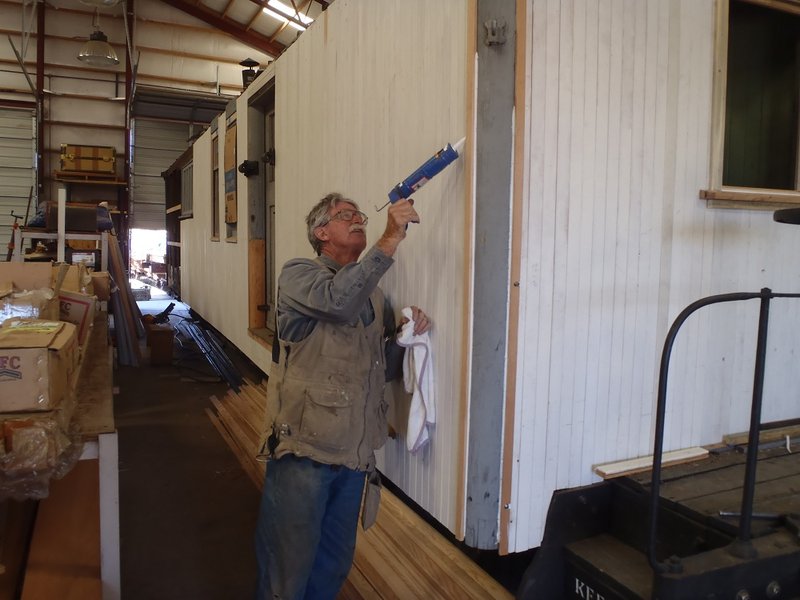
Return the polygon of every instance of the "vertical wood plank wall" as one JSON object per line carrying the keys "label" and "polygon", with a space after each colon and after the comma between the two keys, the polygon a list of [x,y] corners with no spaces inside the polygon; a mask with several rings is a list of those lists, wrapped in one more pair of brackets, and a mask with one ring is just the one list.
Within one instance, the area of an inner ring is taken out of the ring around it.
{"label": "vertical wood plank wall", "polygon": [[[355,200],[369,217],[368,244],[372,245],[384,230],[387,211],[377,212],[374,206],[385,204],[389,190],[447,143],[466,136],[467,1],[455,0],[405,2],[338,0],[274,64],[276,99],[276,270],[292,257],[312,255],[303,220],[312,206],[329,191],[338,191]],[[431,445],[414,456],[405,450],[405,433],[410,397],[393,385],[393,424],[399,434],[396,440],[390,440],[379,458],[379,467],[400,487],[449,529],[456,531],[459,511],[463,506],[463,435],[465,376],[461,369],[465,314],[465,265],[471,260],[465,248],[465,220],[468,209],[463,160],[459,160],[414,195],[422,223],[411,227],[382,286],[398,313],[403,306],[417,304],[431,316],[438,420]],[[210,135],[207,131],[194,145],[194,218],[182,223],[182,287],[187,301],[266,372],[269,367],[269,352],[247,336],[247,201],[240,196],[238,243],[210,242]],[[272,75],[262,74],[237,102],[238,132],[247,132],[247,98]],[[241,134],[237,142],[240,163],[245,157],[246,141]],[[238,176],[240,195],[247,188],[243,175]],[[224,135],[224,119],[220,119],[220,140]]]}
{"label": "vertical wood plank wall", "polygon": [[[674,317],[689,303],[708,294],[761,289],[792,292],[800,290],[800,229],[772,222],[772,212],[707,208],[697,192],[709,186],[714,28],[713,0],[527,0],[527,85],[522,223],[514,224],[521,239],[520,313],[512,460],[511,513],[506,545],[511,552],[539,546],[552,491],[595,482],[592,464],[650,454],[659,362],[664,337]],[[752,302],[703,309],[684,326],[673,352],[667,421],[666,450],[716,442],[726,433],[748,429],[758,303]],[[796,300],[773,301],[763,421],[797,417],[799,373],[795,361],[800,312]]]}
{"label": "vertical wood plank wall", "polygon": [[[212,241],[211,196],[212,180],[211,129],[204,132],[193,145],[193,218],[181,221],[181,298],[239,349],[263,371],[269,373],[270,351],[248,333],[249,317],[248,294],[248,241],[247,237],[248,205],[246,198],[247,181],[243,174],[237,173],[238,206],[236,242],[226,241],[224,228],[219,241]],[[270,68],[237,101],[237,132],[247,132],[247,101],[250,95],[264,84],[273,75]],[[240,134],[237,138],[237,153],[239,164],[247,155],[246,137]],[[218,117],[218,140],[225,140],[226,121],[224,113]],[[220,202],[218,220],[224,226],[224,202]],[[219,197],[224,199],[224,177],[219,176]],[[223,165],[224,144],[220,142],[218,162]]]}
{"label": "vertical wood plank wall", "polygon": [[[313,204],[329,191],[338,191],[355,200],[369,217],[368,242],[371,246],[383,231],[387,212],[374,209],[386,202],[389,190],[441,147],[466,135],[466,31],[467,3],[461,0],[389,2],[338,0],[276,63],[276,136],[277,268],[294,256],[312,256],[303,219]],[[432,335],[438,421],[431,445],[413,456],[405,449],[405,431],[410,398],[394,385],[393,425],[400,435],[387,443],[378,466],[412,498],[452,531],[456,528],[457,506],[462,502],[458,474],[463,465],[460,448],[462,382],[461,351],[465,313],[463,280],[465,211],[464,160],[458,160],[414,196],[422,223],[411,226],[382,285],[396,311],[410,304],[418,305],[431,315],[434,325]]]}

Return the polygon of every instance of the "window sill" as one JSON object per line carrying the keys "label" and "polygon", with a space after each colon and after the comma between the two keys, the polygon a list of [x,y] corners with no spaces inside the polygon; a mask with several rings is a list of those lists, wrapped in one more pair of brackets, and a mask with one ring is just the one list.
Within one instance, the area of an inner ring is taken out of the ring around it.
{"label": "window sill", "polygon": [[268,328],[249,328],[248,331],[249,336],[262,346],[267,349],[271,350],[274,336],[274,332]]}
{"label": "window sill", "polygon": [[719,190],[700,190],[699,197],[706,200],[709,208],[733,208],[755,210],[772,210],[783,208],[800,206],[800,192],[793,191],[747,188],[732,188],[724,187]]}
{"label": "window sill", "polygon": [[178,216],[178,220],[184,220],[193,218],[193,213],[189,212],[191,213],[182,214]]}
{"label": "window sill", "polygon": [[211,236],[210,239],[210,241],[214,242],[218,242],[220,241],[220,237],[218,236]]}

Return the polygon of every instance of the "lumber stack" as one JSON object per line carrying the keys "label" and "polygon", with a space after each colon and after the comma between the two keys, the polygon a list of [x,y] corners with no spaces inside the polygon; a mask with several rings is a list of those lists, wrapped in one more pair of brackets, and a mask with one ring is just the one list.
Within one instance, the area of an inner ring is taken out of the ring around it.
{"label": "lumber stack", "polygon": [[238,392],[229,388],[227,395],[221,400],[211,395],[212,408],[206,408],[207,414],[223,438],[237,457],[241,465],[258,489],[262,488],[265,475],[264,463],[256,459],[266,403],[266,387],[263,383],[257,385],[245,379]]}
{"label": "lumber stack", "polygon": [[111,233],[108,244],[109,254],[109,272],[116,285],[111,295],[111,305],[114,318],[114,328],[119,365],[139,366],[141,359],[141,352],[138,340],[144,337],[145,332],[141,319],[141,313],[131,291],[127,270],[123,264],[122,255],[116,235]]}
{"label": "lumber stack", "polygon": [[384,489],[382,493],[379,515],[375,525],[365,532],[359,527],[353,566],[337,600],[364,600],[368,599],[397,600],[415,599],[424,600],[447,600],[454,599],[485,600],[489,598],[500,600],[512,600],[512,594],[395,496]]}
{"label": "lumber stack", "polygon": [[[353,566],[337,600],[449,600],[455,598],[477,600],[493,599],[512,600],[512,595],[461,551],[389,491],[384,488],[377,523],[366,532],[359,528]],[[224,398],[211,397],[212,407],[206,412],[258,489],[262,489],[265,473],[264,463],[257,461],[256,455],[266,402],[266,385],[245,381],[239,392],[229,390]]]}

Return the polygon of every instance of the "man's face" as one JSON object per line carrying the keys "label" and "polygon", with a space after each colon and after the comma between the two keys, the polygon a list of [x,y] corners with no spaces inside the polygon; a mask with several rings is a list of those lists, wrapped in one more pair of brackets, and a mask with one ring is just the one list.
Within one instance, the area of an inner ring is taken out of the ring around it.
{"label": "man's face", "polygon": [[328,239],[323,241],[335,250],[342,250],[357,251],[359,255],[366,246],[366,226],[363,221],[362,214],[349,202],[340,202],[329,211],[330,221],[322,227]]}

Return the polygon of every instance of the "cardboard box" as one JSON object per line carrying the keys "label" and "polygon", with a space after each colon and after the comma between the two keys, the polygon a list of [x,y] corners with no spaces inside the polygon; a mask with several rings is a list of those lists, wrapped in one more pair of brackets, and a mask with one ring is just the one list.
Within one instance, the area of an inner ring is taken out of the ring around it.
{"label": "cardboard box", "polygon": [[0,323],[15,318],[54,320],[59,320],[58,305],[58,299],[50,288],[43,289],[13,293],[0,298]]}
{"label": "cardboard box", "polygon": [[88,338],[94,319],[96,301],[95,297],[77,292],[61,291],[59,295],[60,311],[59,320],[74,324],[77,329],[78,342],[82,347]]}
{"label": "cardboard box", "polygon": [[35,318],[49,320],[57,320],[59,311],[58,300],[51,288],[51,275],[52,269],[49,263],[22,263],[0,262],[0,323],[11,318]]}
{"label": "cardboard box", "polygon": [[61,171],[74,171],[88,173],[115,174],[116,170],[115,159],[116,161],[116,152],[114,147],[77,145],[73,144],[61,144]]}
{"label": "cardboard box", "polygon": [[163,366],[172,364],[174,339],[174,330],[170,325],[166,324],[161,325],[157,324],[152,324],[147,327],[147,343],[150,348],[150,364],[153,366]]}
{"label": "cardboard box", "polygon": [[11,282],[16,290],[31,290],[52,287],[51,282],[51,276],[52,268],[50,262],[31,262],[27,263],[23,262],[0,262],[0,282]]}
{"label": "cardboard box", "polygon": [[0,331],[0,411],[6,412],[25,411],[42,411],[56,409],[71,393],[77,372],[79,355],[77,339],[77,329],[74,324],[57,321],[29,320],[6,321]]}
{"label": "cardboard box", "polygon": [[92,282],[92,290],[96,297],[101,301],[109,301],[110,297],[111,283],[109,273],[105,271],[95,271],[90,274]]}
{"label": "cardboard box", "polygon": [[[91,290],[92,279],[85,266],[81,264],[75,265],[68,265],[64,263],[60,263],[52,265],[52,274],[50,287],[59,291],[65,291],[92,294],[92,288]],[[59,286],[59,277],[62,278]]]}

